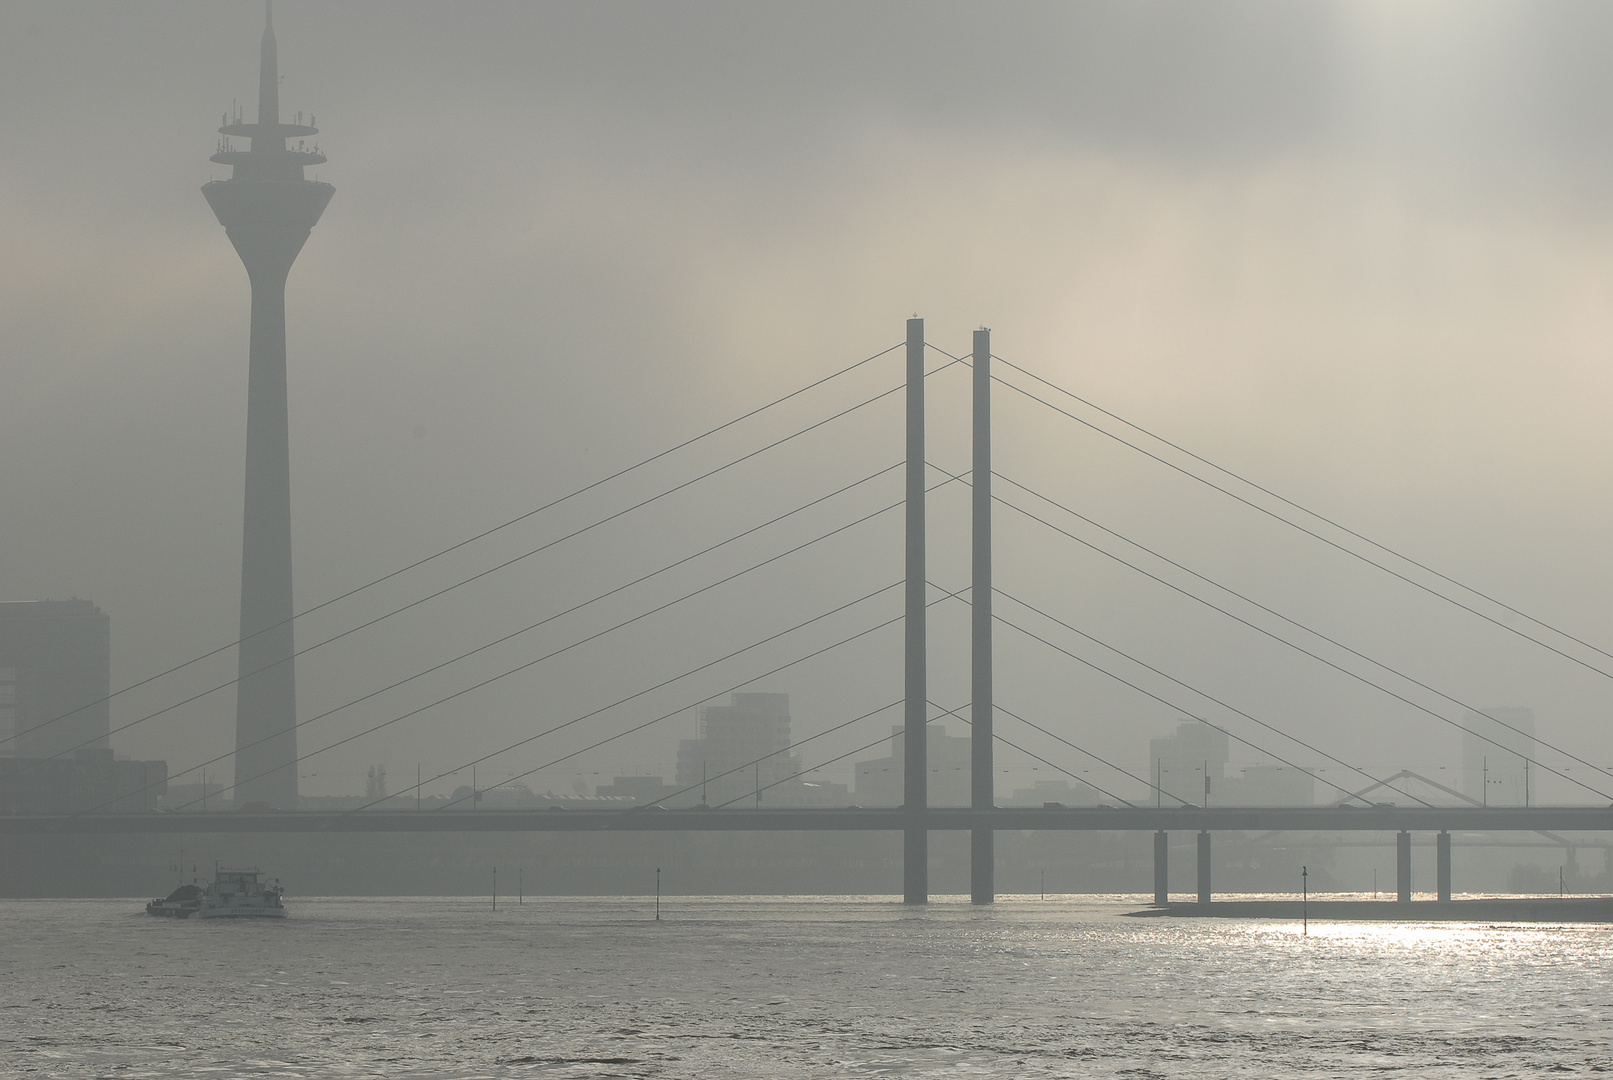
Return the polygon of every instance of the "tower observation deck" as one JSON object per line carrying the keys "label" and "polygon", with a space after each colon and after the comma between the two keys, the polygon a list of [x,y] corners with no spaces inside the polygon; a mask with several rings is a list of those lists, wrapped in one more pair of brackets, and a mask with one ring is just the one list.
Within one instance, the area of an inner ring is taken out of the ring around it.
{"label": "tower observation deck", "polygon": [[[235,802],[293,808],[297,798],[289,447],[285,333],[285,285],[291,266],[335,191],[331,185],[304,179],[303,168],[327,160],[307,143],[318,131],[312,124],[280,122],[277,53],[271,10],[267,10],[261,52],[257,123],[226,115],[215,163],[233,166],[232,179],[205,184],[202,191],[246,267],[251,287],[251,305],[235,772]],[[234,138],[250,139],[250,149],[235,149]]]}

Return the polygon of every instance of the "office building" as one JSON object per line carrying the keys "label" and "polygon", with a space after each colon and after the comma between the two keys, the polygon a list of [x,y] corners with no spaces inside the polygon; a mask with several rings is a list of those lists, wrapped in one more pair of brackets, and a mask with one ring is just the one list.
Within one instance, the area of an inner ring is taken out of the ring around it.
{"label": "office building", "polygon": [[1468,711],[1461,720],[1463,792],[1482,804],[1494,806],[1521,806],[1538,801],[1532,791],[1540,776],[1531,776],[1529,762],[1534,756],[1535,717],[1532,708],[1511,706],[1485,709],[1481,712]]}
{"label": "office building", "polygon": [[1309,806],[1315,803],[1315,775],[1313,770],[1285,765],[1259,765],[1233,766],[1230,761],[1230,738],[1227,733],[1198,720],[1182,720],[1172,735],[1150,741],[1150,767],[1148,780],[1157,787],[1149,791],[1149,801],[1155,805],[1242,806]]}
{"label": "office building", "polygon": [[110,623],[108,616],[88,600],[0,602],[0,741],[0,756],[42,759],[71,754],[76,749],[106,749],[109,745]]}
{"label": "office building", "polygon": [[679,806],[701,802],[715,807],[727,804],[749,806],[788,805],[787,783],[800,772],[800,758],[788,750],[791,743],[789,701],[787,694],[755,693],[733,693],[729,704],[705,707],[701,712],[699,738],[679,742],[674,786],[692,789],[676,801]]}
{"label": "office building", "polygon": [[136,813],[155,809],[166,792],[167,762],[117,760],[110,749],[87,748],[50,758],[0,757],[0,814]]}
{"label": "office building", "polygon": [[1150,763],[1148,779],[1157,789],[1151,791],[1151,800],[1157,805],[1179,804],[1206,805],[1206,791],[1214,791],[1216,780],[1224,776],[1230,757],[1229,737],[1226,733],[1197,720],[1181,720],[1172,735],[1150,741]]}
{"label": "office building", "polygon": [[[970,768],[972,743],[968,735],[950,736],[940,724],[932,724],[927,728],[928,806],[967,806],[971,804]],[[861,806],[902,806],[905,798],[905,729],[901,726],[892,726],[891,753],[886,757],[861,761],[855,764],[855,802]]]}

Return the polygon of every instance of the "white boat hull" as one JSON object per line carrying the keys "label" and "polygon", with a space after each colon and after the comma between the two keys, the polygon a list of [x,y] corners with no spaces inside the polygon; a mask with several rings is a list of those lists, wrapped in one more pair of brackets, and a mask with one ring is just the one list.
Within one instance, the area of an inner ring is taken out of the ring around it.
{"label": "white boat hull", "polygon": [[271,907],[234,906],[230,907],[204,907],[195,911],[192,917],[201,919],[212,918],[285,918],[287,914],[284,907]]}

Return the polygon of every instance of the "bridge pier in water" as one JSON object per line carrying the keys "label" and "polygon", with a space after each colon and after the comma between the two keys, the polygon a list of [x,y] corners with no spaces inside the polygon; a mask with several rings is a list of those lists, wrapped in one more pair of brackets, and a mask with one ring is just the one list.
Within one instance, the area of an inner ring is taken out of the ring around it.
{"label": "bridge pier in water", "polygon": [[1197,872],[1198,904],[1208,906],[1211,902],[1211,834],[1206,830],[1199,833],[1197,839]]}
{"label": "bridge pier in water", "polygon": [[1397,834],[1396,859],[1397,902],[1409,903],[1411,899],[1411,833],[1403,830]]}
{"label": "bridge pier in water", "polygon": [[1436,858],[1437,896],[1440,901],[1449,901],[1452,897],[1451,850],[1451,839],[1448,831],[1442,830],[1436,836]]}
{"label": "bridge pier in water", "polygon": [[1169,903],[1168,871],[1169,840],[1167,832],[1161,830],[1154,833],[1154,905],[1162,907]]}

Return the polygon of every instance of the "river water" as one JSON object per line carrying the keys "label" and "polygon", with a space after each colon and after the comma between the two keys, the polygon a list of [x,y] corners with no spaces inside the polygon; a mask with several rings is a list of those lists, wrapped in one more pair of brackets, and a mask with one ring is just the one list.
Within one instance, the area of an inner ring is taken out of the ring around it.
{"label": "river water", "polygon": [[1357,923],[1300,925],[1275,922],[1123,918],[1140,897],[1009,898],[985,910],[948,898],[914,911],[889,898],[675,898],[664,900],[657,923],[650,898],[530,899],[524,904],[455,899],[289,898],[290,919],[271,922],[179,922],[146,917],[139,901],[0,901],[0,1074],[9,1077],[909,1077],[1526,1077],[1613,1072],[1613,927]]}

